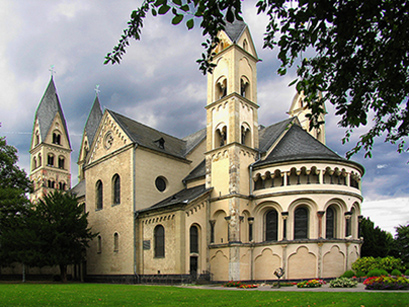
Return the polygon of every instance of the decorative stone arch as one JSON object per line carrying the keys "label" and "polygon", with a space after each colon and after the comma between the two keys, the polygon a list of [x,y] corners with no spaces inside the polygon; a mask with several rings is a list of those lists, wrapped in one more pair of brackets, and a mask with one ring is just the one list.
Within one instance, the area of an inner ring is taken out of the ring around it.
{"label": "decorative stone arch", "polygon": [[227,128],[227,124],[223,122],[222,122],[218,124],[217,125],[214,131],[214,148],[217,148],[226,145],[227,141],[227,132],[228,134]]}
{"label": "decorative stone arch", "polygon": [[248,44],[247,39],[245,39],[243,40],[243,44],[242,48],[246,51],[248,52],[249,45]]}
{"label": "decorative stone arch", "polygon": [[35,146],[39,145],[40,141],[40,137],[39,130],[36,130],[34,138],[34,146]]}
{"label": "decorative stone arch", "polygon": [[117,173],[112,177],[111,186],[112,204],[115,205],[116,205],[120,204],[121,200],[121,179],[118,173]]}
{"label": "decorative stone arch", "polygon": [[255,233],[257,242],[268,241],[276,241],[281,240],[283,236],[282,230],[282,221],[281,217],[283,209],[279,203],[272,201],[264,201],[257,205],[255,209],[255,224],[254,226],[256,231]]}
{"label": "decorative stone arch", "polygon": [[65,169],[65,157],[62,155],[61,154],[58,158],[58,168],[63,169]]}
{"label": "decorative stone arch", "polygon": [[219,77],[215,83],[215,100],[218,100],[224,98],[226,95],[227,97],[227,91],[228,81],[226,76],[223,75]]}
{"label": "decorative stone arch", "polygon": [[58,185],[58,189],[62,191],[65,191],[67,189],[67,185],[66,184],[63,180],[59,182]]}
{"label": "decorative stone arch", "polygon": [[255,269],[254,270],[254,280],[269,280],[278,278],[274,275],[274,271],[278,268],[282,266],[282,260],[280,256],[276,253],[274,253],[273,249],[269,247],[266,247],[261,250],[259,254],[255,257],[254,262]]}
{"label": "decorative stone arch", "polygon": [[226,220],[227,214],[224,210],[220,209],[215,212],[212,219],[214,222],[214,231],[213,229],[214,237],[214,243],[228,243],[229,238],[228,237],[228,223]]}
{"label": "decorative stone arch", "polygon": [[330,250],[323,254],[322,263],[322,276],[320,277],[327,278],[333,278],[337,277],[341,275],[345,272],[345,264],[346,256],[345,254],[338,245],[333,245]]}
{"label": "decorative stone arch", "polygon": [[113,251],[115,252],[119,252],[119,236],[118,232],[115,232],[113,238]]}
{"label": "decorative stone arch", "polygon": [[[289,206],[288,213],[289,211],[288,228],[290,229],[290,233],[289,238],[298,239],[311,239],[317,237],[317,225],[318,223],[317,218],[318,206],[312,199],[304,198],[294,200]],[[305,208],[307,211],[306,221],[307,225],[302,225],[302,218],[301,211],[296,210],[300,208]],[[300,238],[301,234],[301,230],[307,230],[306,237]],[[296,217],[296,213],[300,214]],[[297,226],[297,234],[295,234]]]}
{"label": "decorative stone arch", "polygon": [[210,270],[213,276],[213,280],[218,281],[225,281],[229,280],[229,258],[227,254],[226,256],[222,250],[217,250],[214,254],[214,255],[210,257]]}
{"label": "decorative stone arch", "polygon": [[252,147],[252,132],[250,126],[247,122],[242,122],[241,125],[241,144],[245,145],[249,147]]}
{"label": "decorative stone arch", "polygon": [[317,255],[310,251],[306,245],[301,245],[292,253],[288,257],[288,266],[287,273],[288,271],[287,278],[290,279],[298,279],[315,278],[317,275]]}
{"label": "decorative stone arch", "polygon": [[38,167],[37,162],[37,158],[35,157],[33,157],[32,162],[32,170],[34,170]]}
{"label": "decorative stone arch", "polygon": [[[344,227],[344,215],[347,210],[347,207],[344,201],[338,198],[333,198],[325,204],[323,212],[325,212],[322,221],[323,236],[327,239],[338,238],[344,238],[343,232]],[[333,213],[332,219],[333,227],[332,236],[331,233],[331,218],[330,214],[332,208]]]}
{"label": "decorative stone arch", "polygon": [[41,167],[42,165],[42,156],[40,152],[38,155],[38,166]]}
{"label": "decorative stone arch", "polygon": [[360,206],[358,202],[354,202],[352,206],[350,211],[351,213],[350,221],[351,233],[352,238],[359,238],[360,233],[359,232],[359,222],[360,210]]}
{"label": "decorative stone arch", "polygon": [[54,166],[55,160],[54,162],[55,158],[55,155],[53,153],[49,152],[47,155],[47,165],[50,166]]}

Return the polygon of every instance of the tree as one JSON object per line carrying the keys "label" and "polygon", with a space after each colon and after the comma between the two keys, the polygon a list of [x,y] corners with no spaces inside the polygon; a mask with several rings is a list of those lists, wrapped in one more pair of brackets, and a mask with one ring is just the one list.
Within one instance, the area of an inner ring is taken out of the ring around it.
{"label": "tree", "polygon": [[395,241],[396,243],[395,247],[401,260],[407,265],[409,264],[409,224],[405,225],[407,226],[401,225],[397,227],[395,227],[396,231]]}
{"label": "tree", "polygon": [[371,256],[376,258],[377,257],[384,257],[388,256],[391,249],[393,245],[393,238],[391,234],[381,229],[377,226],[375,227],[373,222],[369,218],[363,218],[361,222],[361,234],[364,240],[364,242],[361,248],[361,257],[367,257]]}
{"label": "tree", "polygon": [[[294,80],[298,91],[305,93],[307,105],[311,109],[310,128],[318,127],[321,123],[319,117],[324,111],[322,103],[328,101],[335,106],[336,114],[341,117],[338,125],[347,128],[343,143],[348,141],[354,129],[371,123],[368,131],[360,136],[359,140],[347,154],[347,158],[363,148],[366,157],[370,157],[374,141],[378,137],[385,136],[385,142],[396,144],[399,152],[409,150],[404,141],[409,133],[409,67],[409,2],[402,0],[373,0],[369,1],[355,0],[344,1],[338,0],[260,0],[256,2],[259,14],[266,14],[269,18],[264,39],[264,48],[279,48],[278,58],[282,62],[278,73],[283,76],[291,66],[297,64],[298,79]],[[154,16],[173,13],[172,24],[180,24],[185,18],[187,28],[191,30],[199,19],[203,35],[210,37],[202,44],[206,50],[198,62],[203,73],[211,72],[214,66],[211,62],[218,42],[217,33],[225,27],[226,23],[241,18],[242,0],[144,0],[141,6],[132,12],[126,29],[112,52],[107,54],[105,63],[120,63],[130,39],[140,40],[143,26],[143,21],[149,12]],[[319,93],[323,93],[322,100],[318,99]],[[312,57],[305,55],[315,53]]]}
{"label": "tree", "polygon": [[41,263],[49,265],[58,265],[60,269],[62,282],[67,280],[67,266],[71,264],[78,264],[85,260],[85,251],[88,244],[97,234],[92,233],[91,229],[89,228],[87,219],[88,213],[85,213],[84,204],[78,204],[76,196],[69,193],[64,193],[57,191],[47,195],[36,204],[33,217],[36,225],[36,234],[39,239],[37,243],[37,248],[41,254],[42,259]]}
{"label": "tree", "polygon": [[19,231],[25,229],[24,225],[29,209],[29,202],[26,195],[31,191],[31,183],[24,170],[21,170],[17,165],[18,158],[16,148],[7,144],[5,137],[0,137],[0,247],[0,260],[3,265],[15,262],[20,262],[25,263],[28,256],[23,250],[26,236],[21,236]]}

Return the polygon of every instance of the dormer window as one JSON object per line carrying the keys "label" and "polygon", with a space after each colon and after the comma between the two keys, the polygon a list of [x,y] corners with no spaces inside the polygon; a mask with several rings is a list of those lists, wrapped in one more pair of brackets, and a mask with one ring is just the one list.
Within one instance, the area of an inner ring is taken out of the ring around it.
{"label": "dormer window", "polygon": [[59,132],[54,132],[53,135],[52,143],[57,145],[61,145],[61,134],[57,133]]}
{"label": "dormer window", "polygon": [[159,139],[153,142],[161,149],[165,149],[165,140],[162,138]]}

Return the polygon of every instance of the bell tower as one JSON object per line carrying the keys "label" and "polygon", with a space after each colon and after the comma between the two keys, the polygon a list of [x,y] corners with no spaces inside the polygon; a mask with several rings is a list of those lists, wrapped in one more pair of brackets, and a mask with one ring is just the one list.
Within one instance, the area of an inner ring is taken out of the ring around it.
{"label": "bell tower", "polygon": [[53,78],[52,76],[50,81],[37,109],[34,121],[30,151],[30,179],[33,182],[34,190],[30,197],[31,202],[35,202],[51,191],[57,190],[68,191],[71,187],[71,176],[70,167],[71,151],[72,151],[66,122],[56,90]]}
{"label": "bell tower", "polygon": [[211,219],[223,212],[228,228],[227,242],[229,251],[229,280],[240,280],[240,258],[238,244],[241,244],[240,229],[241,214],[249,202],[250,188],[249,166],[257,160],[259,143],[258,124],[257,85],[257,73],[256,66],[258,59],[256,52],[248,27],[243,21],[236,20],[232,23],[226,22],[225,31],[221,31],[218,35],[219,41],[214,59],[215,67],[212,74],[208,74],[207,121],[206,188],[213,188],[212,200]]}

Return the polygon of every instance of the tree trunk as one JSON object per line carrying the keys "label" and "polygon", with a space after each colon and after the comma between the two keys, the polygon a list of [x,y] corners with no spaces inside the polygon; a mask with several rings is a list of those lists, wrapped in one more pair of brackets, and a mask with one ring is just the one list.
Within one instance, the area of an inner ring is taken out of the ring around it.
{"label": "tree trunk", "polygon": [[60,271],[61,281],[65,283],[66,281],[67,283],[67,265],[59,265],[60,269]]}

